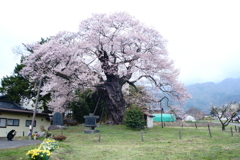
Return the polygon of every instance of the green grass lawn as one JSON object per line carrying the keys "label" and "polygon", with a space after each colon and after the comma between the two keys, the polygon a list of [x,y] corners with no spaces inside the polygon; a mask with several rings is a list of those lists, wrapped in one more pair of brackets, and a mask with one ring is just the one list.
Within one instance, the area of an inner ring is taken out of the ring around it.
{"label": "green grass lawn", "polygon": [[[233,135],[232,137],[228,126],[226,131],[221,131],[221,126],[211,127],[212,139],[209,135],[208,127],[185,127],[167,126],[163,128],[160,126],[153,126],[155,128],[143,130],[143,142],[142,139],[142,131],[134,131],[122,125],[110,126],[102,125],[96,129],[100,130],[101,136],[99,143],[99,133],[91,134],[84,134],[83,130],[88,128],[81,126],[68,127],[69,129],[61,131],[57,130],[51,132],[55,135],[60,135],[63,131],[63,135],[67,137],[66,141],[59,142],[60,148],[52,152],[50,159],[53,160],[98,160],[104,159],[105,160],[144,160],[148,159],[153,160],[159,159],[170,160],[203,160],[201,159],[211,160],[215,159],[220,160],[225,160],[229,159],[236,160],[240,159],[239,148],[240,150],[240,134],[234,131]],[[13,160],[21,158],[25,160],[29,158],[25,155],[28,150],[36,148],[38,145],[33,146],[28,146],[11,149],[6,149],[0,150],[0,159]],[[181,138],[180,140],[179,133],[181,133]]]}

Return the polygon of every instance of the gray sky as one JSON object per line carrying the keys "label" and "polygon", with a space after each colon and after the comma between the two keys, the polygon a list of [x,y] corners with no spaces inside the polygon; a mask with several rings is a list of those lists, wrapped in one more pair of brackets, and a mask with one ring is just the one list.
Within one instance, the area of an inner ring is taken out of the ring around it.
{"label": "gray sky", "polygon": [[226,78],[236,78],[240,77],[240,22],[239,18],[240,14],[240,0],[234,0],[163,0],[123,0],[119,1],[109,0],[89,0],[85,1],[75,0],[68,0],[64,1],[60,0],[1,0],[0,6],[0,79],[4,76],[11,75],[16,64],[20,60],[12,52],[13,47],[19,46],[23,43],[30,43],[35,41],[39,41],[41,37],[45,38],[54,35],[62,30],[77,31],[79,22],[91,16],[92,13],[109,13],[117,11],[125,11],[134,16],[146,25],[151,26],[158,30],[168,42],[167,46],[170,56],[175,62],[175,66],[181,70],[179,80],[187,85],[195,83],[210,82],[219,82]]}

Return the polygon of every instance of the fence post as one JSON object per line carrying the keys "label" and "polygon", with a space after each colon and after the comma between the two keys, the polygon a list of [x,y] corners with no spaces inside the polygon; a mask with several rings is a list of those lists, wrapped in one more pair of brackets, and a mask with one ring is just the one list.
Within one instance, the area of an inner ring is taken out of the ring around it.
{"label": "fence post", "polygon": [[231,135],[232,136],[233,136],[233,132],[232,127],[230,127]]}
{"label": "fence post", "polygon": [[237,133],[237,128],[235,124],[235,130]]}
{"label": "fence post", "polygon": [[208,128],[210,137],[212,138],[212,136],[209,124],[208,123]]}
{"label": "fence post", "polygon": [[101,138],[101,133],[99,133],[98,140],[99,143]]}
{"label": "fence post", "polygon": [[23,132],[23,138],[24,136],[24,130]]}
{"label": "fence post", "polygon": [[179,139],[181,139],[182,138],[181,131],[180,129],[179,131]]}
{"label": "fence post", "polygon": [[142,139],[143,142],[144,140],[144,136],[143,131],[141,131]]}
{"label": "fence post", "polygon": [[197,124],[195,122],[195,126],[197,130]]}

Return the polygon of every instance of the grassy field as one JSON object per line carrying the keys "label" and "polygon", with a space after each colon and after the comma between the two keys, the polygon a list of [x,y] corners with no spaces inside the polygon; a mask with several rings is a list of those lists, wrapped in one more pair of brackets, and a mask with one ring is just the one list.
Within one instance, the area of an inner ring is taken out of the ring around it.
{"label": "grassy field", "polygon": [[[102,134],[84,134],[83,130],[88,129],[82,126],[69,127],[69,129],[61,131],[52,131],[54,135],[60,135],[62,131],[67,138],[65,141],[59,142],[60,148],[52,152],[50,159],[53,160],[98,160],[104,159],[105,160],[157,160],[211,160],[215,159],[220,160],[225,160],[229,159],[236,160],[240,159],[239,148],[240,150],[240,134],[234,131],[232,137],[230,130],[230,125],[225,132],[221,131],[221,126],[210,126],[212,136],[211,138],[207,126],[201,127],[187,126],[168,126],[167,123],[164,129],[160,126],[155,126],[151,129],[146,129],[142,131],[134,131],[125,127],[124,125],[111,126],[103,125],[97,128]],[[24,160],[29,158],[25,155],[28,150],[36,148],[37,145],[34,146],[28,146],[11,149],[6,149],[0,150],[0,159],[7,160],[23,159]]]}

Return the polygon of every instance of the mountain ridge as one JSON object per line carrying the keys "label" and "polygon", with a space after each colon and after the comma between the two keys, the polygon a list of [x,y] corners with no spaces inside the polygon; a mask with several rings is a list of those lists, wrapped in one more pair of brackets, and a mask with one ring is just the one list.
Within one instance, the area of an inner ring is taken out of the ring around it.
{"label": "mountain ridge", "polygon": [[240,77],[238,78],[227,78],[222,81],[218,83],[208,82],[201,83],[197,83],[192,85],[186,86],[187,90],[192,96],[192,98],[187,100],[184,109],[186,110],[193,107],[208,113],[211,105],[219,106],[225,104],[229,102],[240,102]]}

